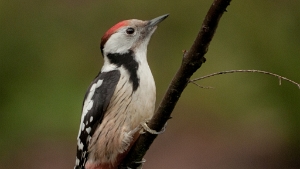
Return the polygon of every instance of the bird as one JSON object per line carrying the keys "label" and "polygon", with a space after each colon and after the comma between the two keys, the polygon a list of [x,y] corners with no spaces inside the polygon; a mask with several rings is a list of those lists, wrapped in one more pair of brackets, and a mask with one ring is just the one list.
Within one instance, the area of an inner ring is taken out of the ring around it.
{"label": "bird", "polygon": [[79,130],[77,138],[77,151],[75,165],[74,169],[117,169],[135,141],[144,130],[155,133],[146,124],[152,117],[154,113],[156,97],[156,85],[147,60],[147,47],[151,37],[155,31],[159,23],[168,17],[168,13],[150,20],[143,20],[133,19],[121,21],[113,26],[105,33],[101,39],[100,48],[104,61],[101,70],[89,86],[85,95],[83,103]]}

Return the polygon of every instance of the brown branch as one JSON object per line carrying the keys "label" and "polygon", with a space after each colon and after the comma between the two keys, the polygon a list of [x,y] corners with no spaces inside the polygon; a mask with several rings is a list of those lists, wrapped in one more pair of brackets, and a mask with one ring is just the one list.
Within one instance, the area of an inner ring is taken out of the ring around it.
{"label": "brown branch", "polygon": [[[160,131],[168,120],[173,110],[183,91],[189,82],[190,78],[201,66],[205,61],[204,55],[207,53],[209,45],[217,28],[219,20],[225,11],[231,0],[214,0],[202,24],[202,26],[192,46],[189,51],[184,53],[181,66],[174,77],[168,89],[153,118],[148,124],[149,127],[157,131]],[[141,135],[131,149],[129,153],[126,157],[122,164],[119,168],[129,167],[133,169],[137,168],[140,165],[134,162],[141,161],[146,152],[156,137],[157,136],[147,132]]]}

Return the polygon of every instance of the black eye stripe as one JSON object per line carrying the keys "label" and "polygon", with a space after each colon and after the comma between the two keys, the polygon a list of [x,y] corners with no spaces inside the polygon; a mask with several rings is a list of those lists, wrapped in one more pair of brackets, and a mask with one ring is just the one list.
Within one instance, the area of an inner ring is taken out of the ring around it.
{"label": "black eye stripe", "polygon": [[129,34],[133,34],[135,32],[134,28],[129,27],[129,28],[126,29],[126,33]]}

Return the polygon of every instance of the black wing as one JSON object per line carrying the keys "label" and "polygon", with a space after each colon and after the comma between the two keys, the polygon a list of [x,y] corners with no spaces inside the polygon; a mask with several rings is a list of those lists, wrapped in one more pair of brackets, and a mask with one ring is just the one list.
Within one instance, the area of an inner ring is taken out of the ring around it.
{"label": "black wing", "polygon": [[82,115],[77,144],[77,153],[76,164],[75,169],[83,169],[87,159],[88,155],[88,147],[90,139],[93,135],[98,126],[102,121],[105,113],[115,89],[120,77],[120,73],[119,70],[114,70],[112,71],[99,73],[89,87],[85,95],[84,99]]}

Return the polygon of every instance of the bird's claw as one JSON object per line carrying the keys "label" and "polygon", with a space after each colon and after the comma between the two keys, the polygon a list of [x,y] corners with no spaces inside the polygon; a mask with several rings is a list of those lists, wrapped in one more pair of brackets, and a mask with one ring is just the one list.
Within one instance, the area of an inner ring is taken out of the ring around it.
{"label": "bird's claw", "polygon": [[[157,131],[149,128],[146,122],[142,122],[141,125],[144,130],[152,134],[156,134],[156,135],[164,133],[166,128],[167,123],[165,124],[161,131]],[[142,134],[146,133],[144,132],[142,133],[140,134]]]}

